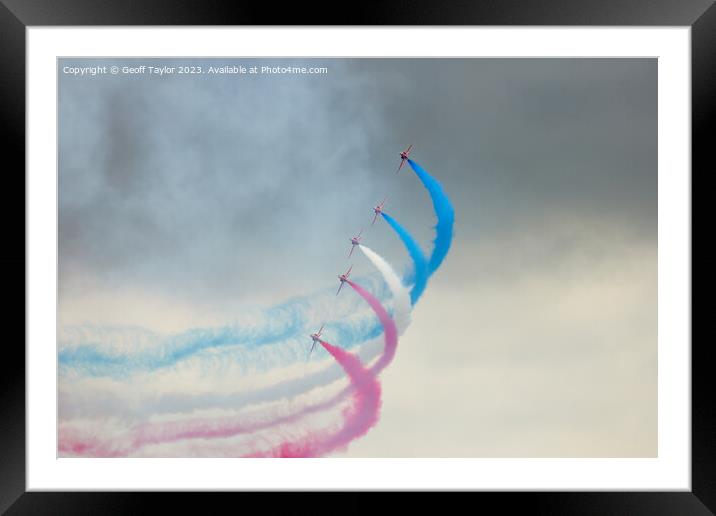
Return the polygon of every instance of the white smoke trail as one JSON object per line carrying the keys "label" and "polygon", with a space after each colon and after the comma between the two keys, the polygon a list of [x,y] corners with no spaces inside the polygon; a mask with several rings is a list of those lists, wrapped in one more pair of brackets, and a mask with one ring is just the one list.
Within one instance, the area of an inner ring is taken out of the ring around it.
{"label": "white smoke trail", "polygon": [[394,312],[393,316],[399,335],[402,335],[409,325],[411,316],[410,315],[411,307],[409,290],[403,286],[401,279],[387,261],[370,248],[361,244],[360,249],[382,275],[393,295],[393,306]]}

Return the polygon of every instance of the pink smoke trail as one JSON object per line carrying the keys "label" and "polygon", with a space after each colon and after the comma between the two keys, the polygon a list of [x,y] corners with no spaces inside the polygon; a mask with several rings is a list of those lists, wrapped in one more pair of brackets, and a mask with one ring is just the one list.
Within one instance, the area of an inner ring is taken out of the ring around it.
{"label": "pink smoke trail", "polygon": [[345,449],[350,442],[366,434],[378,421],[381,402],[381,388],[376,376],[371,370],[364,368],[357,356],[324,341],[320,340],[321,345],[334,357],[344,370],[350,379],[352,389],[351,404],[343,411],[344,425],[335,433],[328,435],[324,433],[311,436],[297,442],[286,442],[269,451],[248,455],[252,457],[281,457],[285,458],[312,457],[324,455],[333,451]]}
{"label": "pink smoke trail", "polygon": [[[381,388],[376,376],[371,370],[364,368],[358,357],[324,341],[320,341],[321,345],[334,357],[348,375],[350,382],[351,400],[349,405],[343,412],[343,425],[338,431],[331,433],[325,431],[312,434],[296,442],[286,442],[269,451],[248,454],[244,457],[315,457],[346,448],[350,442],[366,434],[378,422],[381,399]],[[245,424],[233,422],[224,423],[212,421],[189,424],[181,422],[162,425],[155,429],[145,428],[139,429],[132,443],[127,447],[117,446],[91,438],[83,437],[70,429],[60,429],[60,451],[86,456],[101,457],[117,457],[124,456],[146,445],[195,438],[224,438],[255,431],[278,424],[294,422],[310,413],[317,412],[335,405],[340,398],[336,397],[323,403],[310,406],[300,412],[266,422]]]}
{"label": "pink smoke trail", "polygon": [[211,419],[199,418],[161,423],[151,423],[139,425],[127,435],[115,440],[101,440],[71,428],[60,426],[58,451],[78,455],[92,457],[115,457],[128,456],[148,445],[167,443],[190,439],[225,438],[251,433],[282,425],[295,423],[307,416],[334,407],[340,399],[335,397],[320,403],[313,404],[293,413],[256,421],[246,421],[245,418],[229,417]]}
{"label": "pink smoke trail", "polygon": [[119,457],[126,456],[126,449],[115,445],[113,443],[93,437],[89,437],[73,428],[59,427],[58,452],[68,454],[92,457]]}
{"label": "pink smoke trail", "polygon": [[395,323],[378,299],[359,285],[350,280],[346,280],[349,285],[369,304],[376,314],[384,328],[385,342],[384,352],[372,367],[371,370],[376,375],[389,365],[396,353],[398,339],[397,336],[397,329]]}

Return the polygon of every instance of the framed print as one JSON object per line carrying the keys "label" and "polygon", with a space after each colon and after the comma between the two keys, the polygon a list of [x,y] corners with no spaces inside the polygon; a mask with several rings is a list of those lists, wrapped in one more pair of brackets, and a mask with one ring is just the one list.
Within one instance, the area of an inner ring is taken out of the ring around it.
{"label": "framed print", "polygon": [[[708,167],[716,9],[708,2],[669,3],[644,9],[637,1],[594,6],[545,2],[465,6],[416,5],[408,14],[358,11],[352,20],[313,18],[292,8],[274,16],[236,4],[209,12],[188,2],[165,7],[3,2],[3,132],[27,201],[23,256],[7,255],[6,268],[25,266],[25,349],[9,345],[3,416],[2,505],[11,515],[52,511],[137,512],[139,496],[116,491],[473,491],[495,506],[536,509],[543,513],[708,514],[715,507],[708,346],[691,337],[691,167]],[[20,208],[7,204],[6,221]]]}

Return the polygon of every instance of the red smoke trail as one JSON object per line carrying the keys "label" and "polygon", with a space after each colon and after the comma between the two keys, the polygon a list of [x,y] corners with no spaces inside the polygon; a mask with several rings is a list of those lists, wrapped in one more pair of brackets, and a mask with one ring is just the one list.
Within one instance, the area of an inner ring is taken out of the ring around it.
{"label": "red smoke trail", "polygon": [[98,439],[94,437],[88,437],[74,429],[64,427],[61,425],[58,431],[59,437],[58,452],[73,455],[93,457],[119,457],[126,456],[127,450],[113,445],[113,443]]}
{"label": "red smoke trail", "polygon": [[[137,449],[148,444],[196,438],[215,438],[230,437],[241,434],[253,432],[281,424],[293,423],[308,415],[333,407],[350,393],[353,397],[353,406],[357,405],[355,396],[360,394],[360,380],[368,373],[378,389],[377,399],[380,399],[380,386],[375,378],[393,359],[397,350],[398,334],[396,324],[376,297],[354,282],[347,280],[348,284],[362,297],[366,300],[377,315],[384,329],[385,345],[383,353],[370,369],[366,370],[356,356],[333,346],[324,341],[319,341],[327,351],[333,355],[349,376],[351,385],[327,401],[306,407],[295,413],[259,423],[240,423],[233,419],[228,419],[223,422],[215,421],[200,421],[169,423],[154,429],[148,429],[140,433],[140,437],[135,440],[133,449]],[[275,449],[267,453],[252,456],[298,457],[315,456],[328,451],[319,452],[321,439],[332,439],[322,435],[297,443],[287,444],[282,448]],[[377,409],[375,419],[368,428],[377,422]],[[349,419],[350,414],[344,414],[345,420]],[[362,435],[349,438],[348,442]]]}
{"label": "red smoke trail", "polygon": [[305,417],[334,407],[340,399],[333,398],[326,401],[308,406],[294,413],[258,421],[246,421],[236,417],[216,418],[209,419],[199,418],[161,423],[142,424],[131,431],[128,436],[117,440],[101,440],[86,436],[74,429],[60,427],[59,436],[59,452],[89,457],[126,457],[148,445],[167,443],[190,439],[228,438],[243,434],[247,434],[282,425],[296,423]]}
{"label": "red smoke trail", "polygon": [[349,280],[345,281],[362,297],[366,300],[376,314],[384,328],[385,340],[385,346],[384,351],[376,363],[372,366],[371,371],[376,375],[389,365],[395,355],[397,347],[397,329],[395,323],[377,298],[357,284]]}
{"label": "red smoke trail", "polygon": [[378,421],[381,401],[381,390],[380,385],[374,373],[364,367],[358,357],[338,347],[333,346],[325,341],[319,340],[321,344],[336,360],[341,366],[349,377],[352,389],[351,404],[343,412],[344,424],[337,432],[328,435],[324,433],[307,437],[297,442],[286,442],[269,451],[250,455],[252,457],[279,457],[288,458],[320,456],[336,450],[345,449],[350,442],[366,434]]}
{"label": "red smoke trail", "polygon": [[[345,371],[350,381],[350,402],[343,412],[343,425],[336,431],[318,431],[294,442],[285,442],[266,452],[252,453],[244,457],[315,457],[346,448],[350,442],[366,434],[378,421],[381,402],[381,388],[375,374],[364,366],[356,355],[323,341],[318,341],[332,355]],[[75,434],[71,429],[60,429],[60,452],[96,457],[116,457],[125,456],[149,444],[196,438],[223,438],[254,431],[282,423],[294,422],[310,413],[334,406],[341,398],[336,397],[328,401],[312,406],[298,413],[261,423],[245,423],[191,422],[180,422],[162,425],[149,432],[145,428],[139,431],[129,446],[103,442]]]}

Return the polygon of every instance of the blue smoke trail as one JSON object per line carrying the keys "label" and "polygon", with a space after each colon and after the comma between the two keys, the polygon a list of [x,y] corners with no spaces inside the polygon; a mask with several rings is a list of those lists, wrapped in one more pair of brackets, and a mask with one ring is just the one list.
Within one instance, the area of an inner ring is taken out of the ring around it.
{"label": "blue smoke trail", "polygon": [[[57,355],[61,374],[81,372],[90,376],[104,376],[120,378],[136,372],[145,372],[174,366],[193,357],[206,358],[210,361],[219,357],[229,360],[247,361],[254,367],[266,369],[305,359],[305,340],[315,321],[309,320],[308,313],[311,298],[296,298],[262,312],[266,322],[248,326],[232,325],[214,328],[194,328],[178,334],[164,336],[136,328],[104,328],[78,327],[65,329],[65,340],[75,344],[61,349]],[[341,320],[327,321],[326,328],[332,337],[339,338],[344,347],[351,348],[380,335],[383,327],[372,313],[367,316],[348,321]],[[379,298],[386,299],[391,294],[381,278],[362,278],[376,291]],[[139,340],[153,344],[143,349],[131,350],[132,346],[128,344]],[[332,298],[333,288],[327,290]],[[280,349],[281,353],[273,352]]]}
{"label": "blue smoke trail", "polygon": [[409,158],[408,162],[430,194],[437,219],[436,230],[436,237],[434,241],[434,248],[428,266],[430,275],[432,275],[440,266],[448,252],[452,241],[454,218],[454,210],[447,196],[444,192],[440,183],[431,176],[418,164]]}
{"label": "blue smoke trail", "polygon": [[415,282],[410,292],[411,304],[414,306],[422,294],[427,284],[428,276],[428,265],[427,260],[420,247],[412,236],[395,219],[385,212],[380,213],[398,235],[404,244],[414,264],[414,273],[411,279]]}

